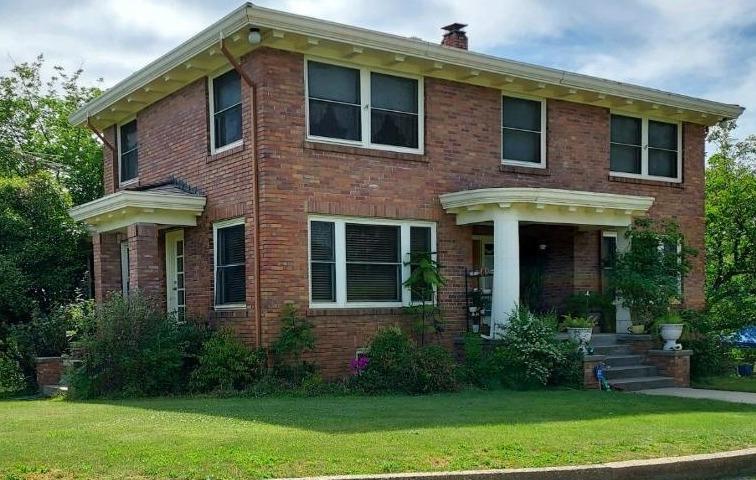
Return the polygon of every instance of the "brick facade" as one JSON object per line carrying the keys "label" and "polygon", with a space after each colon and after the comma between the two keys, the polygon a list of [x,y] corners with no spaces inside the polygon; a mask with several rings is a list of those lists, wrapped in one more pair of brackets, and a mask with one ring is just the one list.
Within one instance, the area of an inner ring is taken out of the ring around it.
{"label": "brick facade", "polygon": [[[609,111],[605,108],[556,100],[547,101],[547,169],[538,171],[500,166],[500,90],[456,82],[425,78],[425,154],[402,154],[306,142],[303,55],[260,47],[241,60],[244,67],[258,87],[256,149],[253,145],[250,89],[242,82],[244,146],[218,155],[209,154],[207,81],[197,81],[137,114],[139,137],[139,184],[146,185],[173,175],[200,189],[207,196],[207,206],[196,227],[185,228],[187,312],[191,315],[209,316],[212,320],[233,326],[246,341],[254,343],[257,335],[254,322],[254,277],[253,154],[259,153],[261,281],[262,343],[269,344],[277,335],[283,302],[295,302],[313,321],[317,338],[315,358],[325,376],[343,375],[356,348],[364,346],[379,326],[408,322],[394,309],[326,311],[308,309],[308,270],[307,217],[313,213],[437,221],[437,251],[448,283],[439,294],[448,327],[444,344],[465,328],[463,270],[471,265],[473,227],[457,227],[454,217],[441,210],[438,194],[485,187],[547,187],[656,197],[651,216],[676,219],[691,245],[700,251],[684,287],[687,306],[703,307],[703,223],[704,125],[683,124],[683,184],[678,186],[661,182],[617,181],[609,178]],[[213,313],[213,222],[234,217],[246,218],[247,310]],[[568,230],[575,235],[569,241],[561,237],[553,244],[567,253],[553,262],[570,260],[574,271],[573,289],[599,289],[598,263],[599,233]],[[99,292],[112,287],[111,250],[101,241],[95,241],[98,300],[102,298]],[[164,258],[157,254],[159,286],[152,272],[146,285],[164,298]],[[117,189],[112,154],[105,148],[106,194]],[[163,237],[157,232],[158,249]]]}

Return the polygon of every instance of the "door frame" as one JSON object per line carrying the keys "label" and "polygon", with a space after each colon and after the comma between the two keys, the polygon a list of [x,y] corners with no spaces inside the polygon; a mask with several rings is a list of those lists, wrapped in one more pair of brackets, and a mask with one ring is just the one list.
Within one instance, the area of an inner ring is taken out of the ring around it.
{"label": "door frame", "polygon": [[[184,258],[185,260],[185,250],[186,246],[184,240],[184,233],[183,229],[166,231],[165,236],[166,285],[166,312],[171,313],[177,312],[178,306],[178,301],[177,288],[173,285],[177,285],[176,270],[177,257],[176,246],[176,242],[180,241],[184,242]],[[185,273],[186,264],[184,260],[184,281],[186,281]],[[184,300],[186,306],[186,293]],[[185,282],[184,284],[184,293],[185,291]]]}

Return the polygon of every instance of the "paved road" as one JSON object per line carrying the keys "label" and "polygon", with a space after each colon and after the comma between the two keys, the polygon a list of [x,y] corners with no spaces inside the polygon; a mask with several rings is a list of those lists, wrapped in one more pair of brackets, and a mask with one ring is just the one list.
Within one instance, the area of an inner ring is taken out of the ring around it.
{"label": "paved road", "polygon": [[665,388],[642,390],[635,392],[643,394],[671,396],[687,398],[718,400],[727,402],[751,404],[756,405],[756,393],[715,390],[705,389],[683,388],[672,387],[674,388]]}

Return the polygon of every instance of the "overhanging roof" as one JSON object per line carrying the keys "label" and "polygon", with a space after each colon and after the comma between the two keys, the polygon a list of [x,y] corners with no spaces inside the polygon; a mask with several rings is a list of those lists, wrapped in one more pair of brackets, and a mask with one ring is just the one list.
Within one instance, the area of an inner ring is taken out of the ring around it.
{"label": "overhanging roof", "polygon": [[121,229],[135,223],[152,223],[169,226],[196,226],[196,217],[202,214],[206,203],[206,198],[200,195],[182,192],[167,192],[163,190],[153,191],[136,191],[124,190],[100,198],[82,205],[73,208],[68,212],[75,221],[85,223],[94,231],[98,233]]}
{"label": "overhanging roof", "polygon": [[606,106],[632,107],[668,115],[677,115],[682,119],[710,125],[722,119],[736,118],[744,111],[743,107],[663,91],[586,75],[499,58],[475,52],[442,46],[429,42],[287,13],[260,7],[247,3],[166,54],[125,79],[71,115],[70,122],[81,126],[91,116],[95,125],[108,126],[192,82],[224,64],[225,60],[218,50],[219,38],[227,38],[229,47],[234,55],[241,55],[253,49],[246,39],[246,29],[253,26],[262,29],[264,46],[330,56],[335,51],[344,58],[357,61],[360,56],[387,55],[389,68],[403,69],[412,64],[426,76],[446,78],[505,89],[513,88],[570,100]]}

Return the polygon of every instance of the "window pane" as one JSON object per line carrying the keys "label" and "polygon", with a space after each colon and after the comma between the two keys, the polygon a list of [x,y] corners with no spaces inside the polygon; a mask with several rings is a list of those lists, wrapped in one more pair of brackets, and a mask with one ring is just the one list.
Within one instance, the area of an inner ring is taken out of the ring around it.
{"label": "window pane", "polygon": [[138,171],[138,150],[133,150],[121,156],[121,181],[126,181],[137,177]]}
{"label": "window pane", "polygon": [[371,73],[371,106],[379,109],[400,111],[410,113],[418,113],[418,81],[416,80],[377,73]]}
{"label": "window pane", "polygon": [[311,224],[311,259],[314,261],[334,261],[335,257],[334,249],[334,223],[328,222],[313,221]]}
{"label": "window pane", "polygon": [[603,268],[611,268],[614,264],[616,256],[616,250],[617,238],[612,236],[602,236],[601,259]]}
{"label": "window pane", "polygon": [[311,265],[311,279],[312,301],[327,301],[332,302],[336,300],[335,295],[335,263],[329,263],[313,262]]}
{"label": "window pane", "polygon": [[121,151],[126,152],[135,148],[137,148],[138,143],[138,139],[137,126],[136,120],[134,120],[122,126],[120,131]]}
{"label": "window pane", "polygon": [[214,119],[215,127],[215,149],[232,143],[242,138],[242,111],[240,104],[215,115]]}
{"label": "window pane", "polygon": [[372,264],[347,264],[347,301],[374,301],[379,302],[383,301],[390,302],[400,301],[400,265]]}
{"label": "window pane", "polygon": [[310,98],[322,99],[354,104],[360,104],[360,70],[315,62],[308,62],[308,90]]}
{"label": "window pane", "polygon": [[[417,254],[431,254],[431,231],[430,227],[410,227],[410,256],[413,263],[411,270],[413,273],[417,267],[414,262],[418,260]],[[421,301],[423,298],[422,292],[426,290],[425,301],[432,301],[433,293],[430,288],[425,288],[419,287],[411,291],[411,297],[412,301]]]}
{"label": "window pane", "polygon": [[668,123],[653,121],[648,122],[649,133],[649,147],[655,147],[670,150],[677,150],[677,125]]}
{"label": "window pane", "polygon": [[218,242],[217,261],[217,265],[222,266],[232,264],[244,264],[245,260],[244,225],[236,225],[234,226],[218,229],[217,234]]}
{"label": "window pane", "polygon": [[309,100],[309,123],[310,135],[317,136],[350,140],[361,140],[361,124],[360,107],[317,100]]}
{"label": "window pane", "polygon": [[216,304],[220,305],[234,303],[245,303],[245,267],[243,264],[235,266],[225,266],[217,268],[216,289]]}
{"label": "window pane", "polygon": [[641,174],[641,148],[623,145],[612,144],[610,147],[610,170],[614,172],[623,172],[628,173]]}
{"label": "window pane", "polygon": [[537,133],[518,130],[512,130],[504,128],[503,133],[503,159],[537,163],[541,163],[541,134]]}
{"label": "window pane", "polygon": [[418,116],[413,114],[407,114],[371,109],[371,142],[376,144],[389,145],[412,148],[418,148]]}
{"label": "window pane", "polygon": [[541,102],[511,97],[503,97],[502,106],[502,126],[505,127],[536,131],[541,131]]}
{"label": "window pane", "polygon": [[241,103],[241,86],[239,74],[234,69],[213,79],[213,93],[214,113],[219,112],[233,106]]}
{"label": "window pane", "polygon": [[126,181],[137,177],[138,171],[138,136],[136,119],[120,127],[120,152],[121,156],[120,177],[120,181]]}
{"label": "window pane", "polygon": [[400,231],[398,226],[346,224],[346,262],[400,262],[399,256],[400,242]]}
{"label": "window pane", "polygon": [[611,142],[633,145],[641,145],[641,140],[642,136],[641,132],[642,126],[642,121],[638,118],[615,115],[611,115]]}
{"label": "window pane", "polygon": [[649,148],[648,153],[648,175],[676,178],[677,176],[677,151],[660,150]]}

